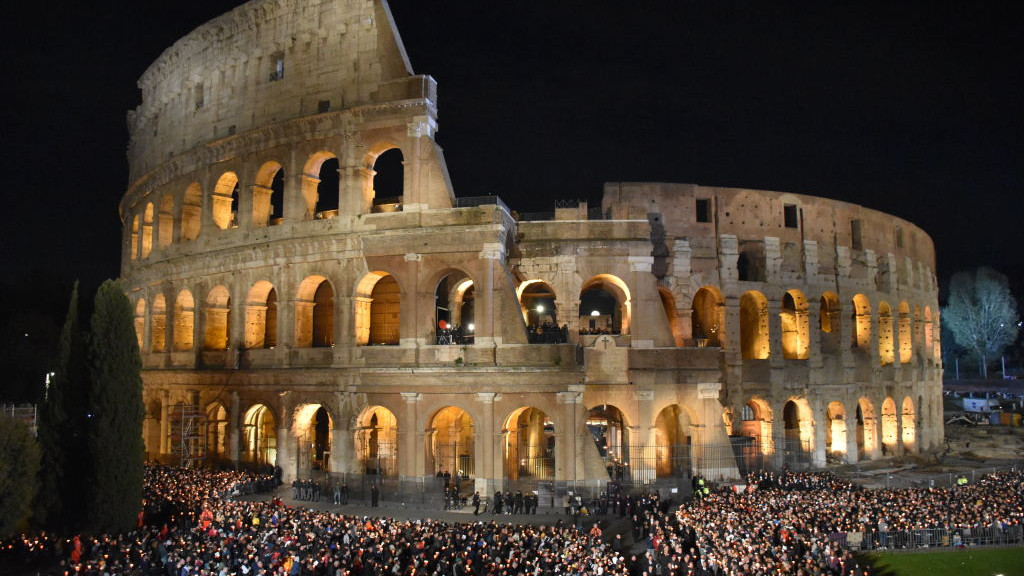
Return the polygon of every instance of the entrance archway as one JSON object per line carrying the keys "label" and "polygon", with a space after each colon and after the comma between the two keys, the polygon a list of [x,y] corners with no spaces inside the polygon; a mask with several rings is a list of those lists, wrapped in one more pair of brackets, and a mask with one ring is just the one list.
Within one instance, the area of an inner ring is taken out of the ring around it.
{"label": "entrance archway", "polygon": [[858,459],[863,459],[867,456],[874,455],[877,448],[876,423],[876,417],[873,405],[867,398],[861,398],[858,404],[856,416],[857,424],[857,433]]}
{"label": "entrance archway", "polygon": [[355,443],[356,457],[359,463],[359,471],[367,474],[388,475],[396,475],[398,471],[398,465],[397,454],[398,450],[397,427],[397,420],[394,414],[386,408],[379,406],[372,406],[363,410],[357,420],[357,427],[355,431]]}
{"label": "entrance archway", "polygon": [[227,436],[228,414],[223,404],[216,402],[207,407],[207,412],[206,431],[207,435],[206,444],[206,455],[208,463],[217,463],[227,458]]}
{"label": "entrance archway", "polygon": [[882,443],[881,447],[883,455],[893,455],[898,453],[899,429],[895,402],[891,397],[887,397],[883,402],[882,407]]}
{"label": "entrance archway", "polygon": [[827,455],[839,459],[844,458],[847,452],[847,430],[845,408],[841,402],[834,401],[828,404],[826,412],[826,417],[827,421],[825,431],[826,438],[825,439]]}
{"label": "entrance archway", "polygon": [[693,469],[691,458],[691,437],[690,432],[691,420],[689,414],[677,404],[672,404],[661,410],[656,418],[655,429],[656,457],[655,468],[657,478],[668,477],[683,477],[689,475]]}
{"label": "entrance archway", "polygon": [[247,410],[243,419],[243,434],[244,442],[240,456],[241,460],[245,462],[260,464],[276,464],[277,455],[276,420],[270,408],[262,404],[255,404]]}
{"label": "entrance archway", "polygon": [[783,415],[784,423],[785,463],[802,464],[809,464],[811,455],[813,451],[813,425],[809,407],[805,399],[789,400],[784,406]]}
{"label": "entrance archway", "polygon": [[299,478],[311,478],[314,472],[330,472],[329,458],[332,444],[333,421],[328,411],[320,404],[305,404],[298,407],[295,411],[292,431],[297,440],[297,447],[296,456],[297,468],[296,473]]}
{"label": "entrance archway", "polygon": [[612,480],[619,480],[630,477],[628,435],[624,415],[621,410],[612,405],[604,404],[590,409],[587,416],[586,425],[591,434],[598,452]]}
{"label": "entrance archway", "polygon": [[550,480],[554,478],[555,464],[555,427],[550,417],[542,410],[532,407],[522,407],[515,410],[505,421],[504,429],[503,458],[506,478],[513,481],[526,479],[535,480]]}
{"label": "entrance archway", "polygon": [[439,472],[447,472],[453,476],[457,474],[467,477],[475,477],[475,428],[473,420],[465,410],[451,405],[440,410],[431,418],[427,433],[429,445],[427,453],[429,460],[428,470]]}

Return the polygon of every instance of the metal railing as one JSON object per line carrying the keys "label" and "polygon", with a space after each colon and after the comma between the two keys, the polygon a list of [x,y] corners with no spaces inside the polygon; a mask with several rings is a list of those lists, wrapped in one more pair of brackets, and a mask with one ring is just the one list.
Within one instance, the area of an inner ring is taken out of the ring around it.
{"label": "metal railing", "polygon": [[1005,527],[999,526],[985,526],[950,528],[926,528],[892,531],[846,532],[830,534],[830,539],[849,549],[862,550],[932,548],[953,548],[971,546],[1007,545],[1024,543],[1024,528],[1020,525],[1010,525]]}
{"label": "metal railing", "polygon": [[486,196],[462,197],[456,198],[456,208],[462,208],[475,207],[489,205],[495,205],[501,207],[507,212],[511,212],[507,205],[497,195],[488,195]]}

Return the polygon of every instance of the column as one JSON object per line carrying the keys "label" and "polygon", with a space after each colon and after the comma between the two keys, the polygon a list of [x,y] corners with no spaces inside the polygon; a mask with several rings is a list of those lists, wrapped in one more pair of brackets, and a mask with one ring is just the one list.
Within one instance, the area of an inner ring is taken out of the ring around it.
{"label": "column", "polygon": [[238,392],[232,391],[230,394],[230,401],[228,419],[228,458],[233,462],[237,464],[240,458],[239,450],[240,448],[241,423],[240,404]]}
{"label": "column", "polygon": [[357,468],[354,447],[354,433],[348,425],[352,420],[349,408],[352,404],[351,393],[347,392],[335,392],[335,410],[334,427],[331,432],[332,436],[330,462],[329,471],[334,474],[356,472]]}
{"label": "column", "polygon": [[295,439],[291,433],[291,407],[287,392],[282,392],[279,397],[277,440],[277,456],[276,465],[282,469],[282,479],[285,483],[297,478],[299,468],[296,460]]}
{"label": "column", "polygon": [[585,416],[580,414],[583,385],[570,386],[570,390],[557,393],[557,400],[563,409],[560,423],[556,425],[556,466],[555,479],[560,480],[574,480],[583,478],[584,463],[583,454],[579,447],[581,433],[580,429],[583,425]]}
{"label": "column", "polygon": [[654,481],[656,476],[655,464],[656,460],[654,436],[655,438],[655,429],[651,413],[654,396],[654,392],[650,390],[637,390],[635,394],[637,410],[634,421],[638,425],[630,427],[630,433],[628,438],[629,462],[631,477],[635,483],[646,484]]}
{"label": "column", "polygon": [[821,406],[816,411],[810,399],[808,399],[812,420],[811,424],[813,427],[813,442],[812,465],[819,468],[827,465],[826,445],[825,447],[826,432],[825,427],[830,425],[826,412],[827,408]]}
{"label": "column", "polygon": [[496,308],[495,303],[499,295],[496,291],[495,282],[496,267],[498,262],[504,262],[504,246],[499,243],[489,243],[484,245],[478,256],[480,260],[480,277],[474,279],[477,283],[474,308],[475,333],[474,346],[491,346],[501,343],[502,337],[496,330],[501,324],[500,319],[496,317]]}
{"label": "column", "polygon": [[502,434],[501,425],[495,423],[494,403],[501,398],[498,394],[491,392],[476,393],[476,399],[481,405],[482,420],[476,435],[477,472],[476,489],[482,494],[491,494],[494,490],[503,489],[503,482],[504,478],[501,446]]}
{"label": "column", "polygon": [[170,452],[170,418],[171,414],[170,401],[170,390],[164,390],[160,392],[161,404],[160,427],[160,447],[159,452],[161,456],[167,456]]}
{"label": "column", "polygon": [[[399,465],[400,475],[406,477],[426,476],[424,452],[425,447],[423,443],[424,433],[420,424],[417,420],[417,404],[422,399],[422,395],[418,393],[402,392],[401,396],[405,403],[406,408],[403,420],[399,422],[398,431],[398,439],[400,447],[400,460]],[[421,441],[417,447],[417,440]]]}

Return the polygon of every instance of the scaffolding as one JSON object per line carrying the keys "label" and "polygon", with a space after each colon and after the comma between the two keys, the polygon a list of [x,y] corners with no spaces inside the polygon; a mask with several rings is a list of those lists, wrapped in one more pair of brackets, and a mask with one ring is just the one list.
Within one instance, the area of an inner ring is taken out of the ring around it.
{"label": "scaffolding", "polygon": [[206,415],[199,405],[179,403],[171,407],[171,447],[172,453],[178,455],[182,467],[200,467],[206,458]]}
{"label": "scaffolding", "polygon": [[8,416],[16,420],[24,422],[30,430],[33,436],[37,436],[37,407],[33,404],[23,404],[19,405],[11,404],[2,404],[0,407],[0,413]]}

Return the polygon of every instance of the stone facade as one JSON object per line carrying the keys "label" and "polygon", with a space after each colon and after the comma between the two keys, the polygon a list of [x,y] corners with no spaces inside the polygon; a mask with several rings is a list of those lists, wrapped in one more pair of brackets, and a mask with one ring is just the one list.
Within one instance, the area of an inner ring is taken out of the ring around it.
{"label": "stone facade", "polygon": [[[436,82],[413,73],[385,2],[366,0],[254,0],[198,28],[166,51],[139,80],[144,102],[130,114],[130,183],[120,205],[124,234],[122,276],[133,304],[144,369],[147,449],[152,457],[168,457],[182,450],[206,459],[280,465],[285,478],[306,477],[315,469],[417,481],[444,471],[466,473],[485,491],[533,482],[681,482],[691,474],[730,479],[755,466],[819,466],[935,449],[943,438],[938,308],[933,242],[913,224],[871,209],[808,195],[656,183],[606,183],[600,208],[572,203],[544,216],[520,216],[495,197],[456,199],[437,142]],[[400,150],[401,190],[385,198],[375,187],[378,161]],[[185,406],[199,406],[200,417],[183,427]]]}

